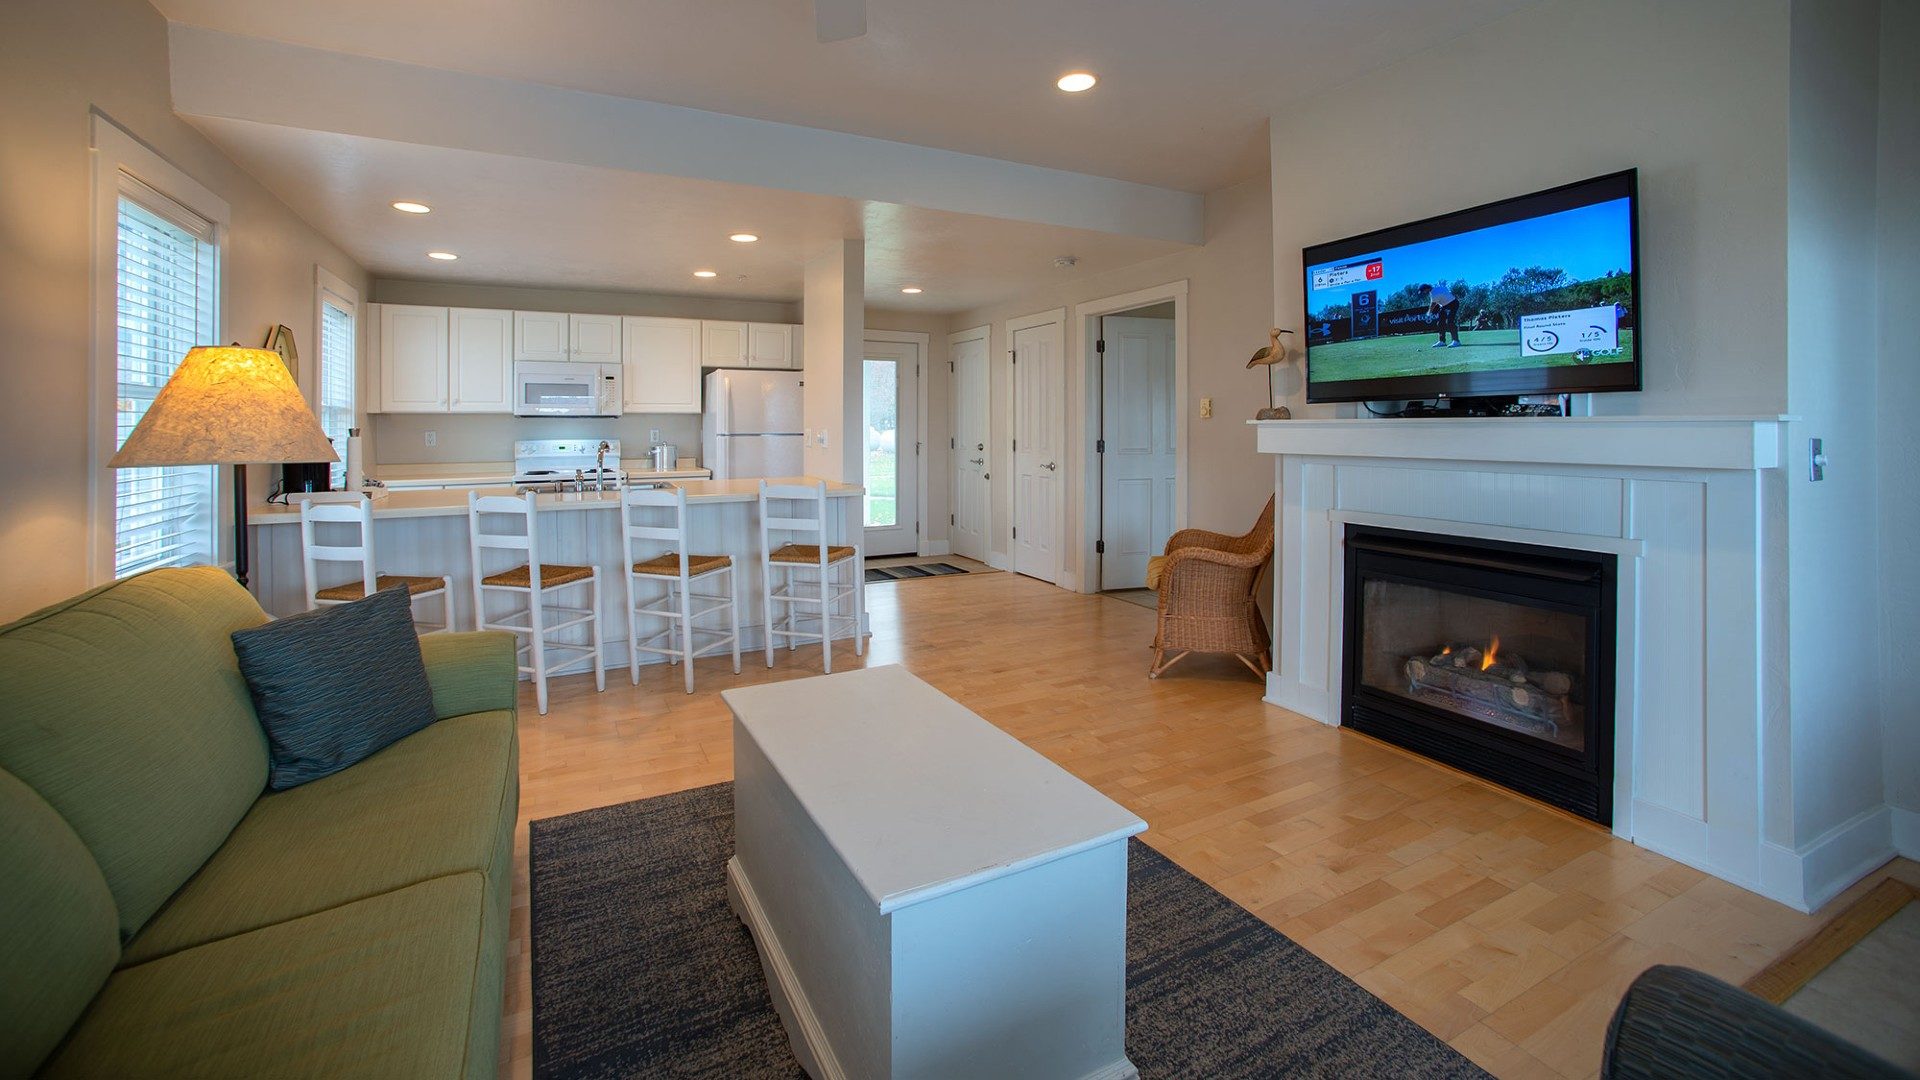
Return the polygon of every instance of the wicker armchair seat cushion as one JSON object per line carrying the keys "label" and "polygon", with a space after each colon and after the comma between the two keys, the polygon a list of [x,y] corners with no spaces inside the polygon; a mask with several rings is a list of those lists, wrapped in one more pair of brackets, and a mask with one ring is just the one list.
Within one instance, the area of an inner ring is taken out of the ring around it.
{"label": "wicker armchair seat cushion", "polygon": [[[787,544],[769,554],[769,558],[772,562],[786,564],[818,564],[820,560],[820,549],[818,545],[798,544]],[[850,546],[834,545],[827,548],[827,563],[832,564],[852,557],[856,550]]]}
{"label": "wicker armchair seat cushion", "polygon": [[[652,559],[634,563],[631,570],[637,574],[676,577],[680,574],[680,562],[678,553],[670,552]],[[700,555],[688,554],[687,559],[688,572],[690,577],[703,575],[732,565],[730,555]]]}
{"label": "wicker armchair seat cushion", "polygon": [[[404,586],[411,595],[419,595],[443,589],[446,585],[444,577],[381,574],[376,577],[375,592]],[[328,600],[351,601],[361,599],[365,594],[364,581],[353,581],[343,584],[318,590],[315,594],[317,599]]]}
{"label": "wicker armchair seat cushion", "polygon": [[[585,580],[593,576],[592,567],[561,564],[544,564],[541,568],[541,588],[549,588]],[[511,569],[487,576],[483,580],[484,585],[524,588],[531,587],[530,565],[523,564]]]}

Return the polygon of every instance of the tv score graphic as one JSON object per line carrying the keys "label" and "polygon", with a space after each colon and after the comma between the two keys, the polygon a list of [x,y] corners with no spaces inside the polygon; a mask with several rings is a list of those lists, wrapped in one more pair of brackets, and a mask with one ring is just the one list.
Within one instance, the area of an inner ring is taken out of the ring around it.
{"label": "tv score graphic", "polygon": [[1596,307],[1526,315],[1520,319],[1520,342],[1522,357],[1548,356],[1571,353],[1577,362],[1586,363],[1597,353],[1618,352],[1618,309],[1614,304]]}
{"label": "tv score graphic", "polygon": [[1381,280],[1384,275],[1383,262],[1379,257],[1347,264],[1315,270],[1312,276],[1312,290],[1317,291],[1325,289],[1340,288],[1364,282]]}

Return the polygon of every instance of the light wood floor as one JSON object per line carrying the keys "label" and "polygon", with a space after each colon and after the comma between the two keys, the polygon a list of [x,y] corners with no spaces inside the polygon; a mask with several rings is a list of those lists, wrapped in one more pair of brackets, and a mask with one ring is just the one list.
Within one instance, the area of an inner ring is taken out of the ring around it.
{"label": "light wood floor", "polygon": [[[1125,805],[1150,823],[1142,839],[1309,949],[1500,1077],[1587,1077],[1598,1070],[1604,1026],[1627,983],[1652,963],[1682,963],[1739,983],[1818,927],[1819,917],[1805,916],[1613,837],[1600,828],[1363,737],[1262,703],[1258,683],[1233,659],[1191,658],[1158,682],[1146,679],[1154,612],[1113,598],[1072,594],[1008,573],[923,579],[868,586],[873,637],[866,664],[897,662]],[[717,693],[730,686],[803,677],[820,670],[816,648],[780,653],[774,670],[754,653],[736,678],[723,658],[698,662],[698,694],[684,695],[675,669],[644,667],[639,688],[614,670],[602,695],[582,676],[554,681],[550,715],[540,718],[526,689],[521,707],[522,797],[502,1053],[508,1076],[531,1074],[531,1008],[527,956],[526,821],[728,780],[732,774],[729,716]],[[1891,872],[1920,883],[1920,865],[1898,861]],[[860,665],[849,647],[835,649],[836,670]],[[1872,876],[1835,905],[1871,886]]]}

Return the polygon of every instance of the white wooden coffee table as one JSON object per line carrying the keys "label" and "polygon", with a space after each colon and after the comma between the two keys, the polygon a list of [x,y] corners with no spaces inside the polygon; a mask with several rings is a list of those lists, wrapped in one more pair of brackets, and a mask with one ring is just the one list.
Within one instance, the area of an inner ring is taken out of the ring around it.
{"label": "white wooden coffee table", "polygon": [[896,665],[724,692],[734,721],[736,852],[728,864],[730,904],[753,933],[776,1007],[802,1065],[814,1078],[949,1077],[1121,1078],[1138,1076],[1124,1052],[1126,839],[1147,827],[1136,816]]}

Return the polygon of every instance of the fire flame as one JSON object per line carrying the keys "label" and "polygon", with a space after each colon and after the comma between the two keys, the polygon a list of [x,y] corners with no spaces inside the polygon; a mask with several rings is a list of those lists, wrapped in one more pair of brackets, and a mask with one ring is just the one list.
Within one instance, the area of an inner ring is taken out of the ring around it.
{"label": "fire flame", "polygon": [[1495,664],[1500,642],[1498,636],[1494,634],[1491,638],[1489,645],[1485,651],[1480,666],[1480,671],[1486,671]]}

